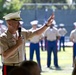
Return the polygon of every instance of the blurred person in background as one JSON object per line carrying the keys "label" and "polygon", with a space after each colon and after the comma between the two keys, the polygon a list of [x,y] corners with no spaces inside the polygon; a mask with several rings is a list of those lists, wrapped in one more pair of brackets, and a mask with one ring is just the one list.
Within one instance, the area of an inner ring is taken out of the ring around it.
{"label": "blurred person in background", "polygon": [[[41,69],[41,67],[40,54],[40,50],[39,41],[40,43],[42,36],[43,38],[42,34],[38,35],[37,35],[31,38],[30,41],[30,60],[33,60],[34,52],[36,52],[36,58],[38,63]],[[29,23],[33,26],[32,27],[31,29],[29,30],[34,31],[40,28],[37,27],[38,23],[38,20],[34,20]]]}
{"label": "blurred person in background", "polygon": [[3,24],[4,21],[2,20],[0,20],[0,35],[5,31],[7,30],[7,27],[4,25]]}
{"label": "blurred person in background", "polygon": [[60,27],[58,30],[60,34],[59,47],[60,48],[59,51],[61,51],[61,45],[63,44],[62,48],[63,46],[63,51],[65,51],[65,36],[67,32],[68,31],[64,28],[64,24],[60,23],[62,24],[59,25]]}
{"label": "blurred person in background", "polygon": [[[40,41],[40,47],[43,52],[44,50],[44,34],[43,32],[42,37]],[[39,29],[41,27],[43,26],[40,24],[38,24]]]}
{"label": "blurred person in background", "polygon": [[[59,33],[57,29],[57,28],[54,27],[54,23],[52,21],[52,25],[48,28],[47,29],[44,34],[45,38],[46,36],[47,42],[47,67],[50,68],[51,66],[50,67],[51,63],[51,59],[52,53],[53,51],[54,59],[54,65],[56,69],[59,69],[60,68],[58,64],[58,60],[57,49],[57,41],[60,37]],[[51,38],[51,36],[52,36],[52,37]]]}
{"label": "blurred person in background", "polygon": [[[0,37],[1,35],[1,34],[7,30],[7,27],[4,25],[3,24],[4,21],[2,20],[0,20]],[[1,46],[0,48],[0,56],[1,54]]]}
{"label": "blurred person in background", "polygon": [[[59,51],[59,40],[61,39],[57,39],[57,51]],[[57,28],[58,31],[58,25],[54,24],[54,27]]]}
{"label": "blurred person in background", "polygon": [[73,67],[74,65],[74,60],[76,56],[76,22],[72,23],[74,24],[74,29],[71,31],[70,36],[70,41],[73,42]]}

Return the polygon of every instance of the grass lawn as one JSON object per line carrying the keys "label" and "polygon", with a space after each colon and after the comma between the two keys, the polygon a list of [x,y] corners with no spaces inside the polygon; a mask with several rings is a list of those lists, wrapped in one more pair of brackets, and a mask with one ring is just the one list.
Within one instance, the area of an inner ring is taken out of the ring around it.
{"label": "grass lawn", "polygon": [[[61,68],[60,70],[56,70],[53,64],[53,55],[52,53],[52,58],[51,65],[53,69],[50,69],[46,67],[47,59],[47,52],[46,51],[42,51],[40,50],[41,55],[40,53],[41,60],[41,64],[42,70],[41,75],[71,75],[72,73],[73,68],[72,65],[72,53],[73,55],[72,51],[72,47],[66,47],[65,51],[66,50],[65,52],[61,50],[61,52],[58,52],[58,63]],[[30,48],[26,47],[26,57],[28,61],[29,59],[29,49]],[[36,61],[36,57],[34,52],[34,56],[33,60]],[[2,72],[0,68],[0,70],[0,75],[3,75],[1,74]],[[0,58],[0,65],[1,63],[1,56]]]}
{"label": "grass lawn", "polygon": [[[61,52],[58,52],[58,63],[61,68],[60,70],[56,70],[53,64],[53,55],[52,53],[52,58],[51,65],[53,69],[50,69],[46,67],[47,59],[47,52],[46,51],[42,51],[40,50],[41,55],[40,53],[41,60],[41,64],[43,72],[42,71],[41,75],[71,75],[73,69],[72,64],[72,53],[73,55],[72,51],[72,47],[66,47],[65,51],[65,53],[62,49]],[[26,55],[28,61],[29,58],[29,48],[26,48]],[[36,61],[36,57],[34,52],[34,56],[33,60]]]}

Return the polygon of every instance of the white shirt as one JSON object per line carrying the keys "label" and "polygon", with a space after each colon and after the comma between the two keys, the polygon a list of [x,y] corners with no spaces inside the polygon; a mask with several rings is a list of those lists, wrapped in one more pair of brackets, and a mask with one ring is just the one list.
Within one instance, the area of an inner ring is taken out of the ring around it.
{"label": "white shirt", "polygon": [[[31,44],[32,43],[38,43],[43,36],[44,35],[38,35],[37,37],[37,35],[33,37],[30,39]],[[33,28],[30,30],[35,30]],[[36,29],[38,29],[37,27]]]}
{"label": "white shirt", "polygon": [[67,32],[68,31],[64,28],[59,28],[58,30],[60,34],[60,36],[65,36]]}
{"label": "white shirt", "polygon": [[45,31],[44,36],[47,37],[47,40],[52,41],[56,40],[58,35],[59,37],[60,35],[57,29],[58,28],[53,27],[52,30],[50,27]]}
{"label": "white shirt", "polygon": [[75,29],[71,31],[70,35],[70,39],[74,41],[72,42],[75,42],[76,44],[76,29]]}

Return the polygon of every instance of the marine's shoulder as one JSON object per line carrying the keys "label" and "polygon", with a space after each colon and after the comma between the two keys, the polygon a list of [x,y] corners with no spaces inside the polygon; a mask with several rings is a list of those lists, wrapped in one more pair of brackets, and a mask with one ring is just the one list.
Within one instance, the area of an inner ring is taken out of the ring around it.
{"label": "marine's shoulder", "polygon": [[7,31],[3,32],[0,36],[0,39],[5,39],[7,37],[7,33],[6,35]]}
{"label": "marine's shoulder", "polygon": [[52,28],[56,31],[57,31],[59,30],[55,27]]}
{"label": "marine's shoulder", "polygon": [[76,31],[75,29],[71,31],[71,33],[75,33]]}

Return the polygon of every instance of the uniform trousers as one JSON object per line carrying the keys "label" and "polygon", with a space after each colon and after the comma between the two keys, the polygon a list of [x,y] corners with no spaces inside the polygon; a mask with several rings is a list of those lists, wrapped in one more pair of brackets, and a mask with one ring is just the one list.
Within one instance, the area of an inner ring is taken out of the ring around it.
{"label": "uniform trousers", "polygon": [[65,47],[64,43],[65,41],[65,37],[63,36],[61,36],[60,41],[60,52],[61,50],[61,43],[63,44],[62,48],[63,46],[63,51],[65,51]]}
{"label": "uniform trousers", "polygon": [[47,39],[45,39],[45,50],[47,50]]}
{"label": "uniform trousers", "polygon": [[40,50],[39,43],[30,43],[30,60],[33,60],[34,50],[36,53],[36,58],[38,63],[41,69],[40,57]]}
{"label": "uniform trousers", "polygon": [[43,40],[40,41],[41,45],[41,49],[43,52]]}
{"label": "uniform trousers", "polygon": [[8,75],[11,70],[19,66],[12,66],[4,65],[3,63],[2,71],[2,75]]}
{"label": "uniform trousers", "polygon": [[74,43],[73,46],[73,62],[76,57],[76,43]]}
{"label": "uniform trousers", "polygon": [[53,51],[54,59],[54,66],[57,67],[58,67],[58,62],[57,49],[57,40],[53,41],[48,41],[47,39],[47,67],[50,67],[51,63],[51,56],[53,55],[51,55]]}

